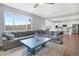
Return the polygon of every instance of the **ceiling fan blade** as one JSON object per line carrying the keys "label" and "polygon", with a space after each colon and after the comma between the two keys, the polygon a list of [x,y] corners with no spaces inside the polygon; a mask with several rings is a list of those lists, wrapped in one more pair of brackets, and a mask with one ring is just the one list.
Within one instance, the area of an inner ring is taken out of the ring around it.
{"label": "ceiling fan blade", "polygon": [[46,3],[44,4],[49,4],[53,5],[55,3]]}
{"label": "ceiling fan blade", "polygon": [[34,6],[35,9],[39,4],[37,2]]}

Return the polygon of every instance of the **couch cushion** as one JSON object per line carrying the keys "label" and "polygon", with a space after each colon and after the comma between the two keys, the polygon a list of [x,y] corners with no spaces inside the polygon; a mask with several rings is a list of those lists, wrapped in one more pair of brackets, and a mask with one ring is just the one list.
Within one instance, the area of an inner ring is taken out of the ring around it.
{"label": "couch cushion", "polygon": [[9,40],[14,39],[15,38],[14,34],[8,33],[3,33],[3,37],[5,37]]}
{"label": "couch cushion", "polygon": [[35,33],[42,34],[46,34],[46,31],[42,30],[32,30],[34,31],[29,31],[17,32],[10,32],[15,35],[14,36],[17,38],[25,36],[34,35]]}
{"label": "couch cushion", "polygon": [[33,35],[35,33],[31,31],[26,31],[24,32],[18,32],[14,33],[14,34],[16,38],[26,36]]}
{"label": "couch cushion", "polygon": [[56,31],[52,34],[55,36],[59,36],[61,32],[60,31]]}
{"label": "couch cushion", "polygon": [[12,34],[7,35],[10,37],[7,39],[11,40],[15,38],[16,37]]}

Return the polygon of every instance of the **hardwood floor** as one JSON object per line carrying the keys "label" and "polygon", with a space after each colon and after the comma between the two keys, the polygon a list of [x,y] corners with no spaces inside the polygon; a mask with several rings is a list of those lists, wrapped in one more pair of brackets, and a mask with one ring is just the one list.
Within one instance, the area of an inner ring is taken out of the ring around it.
{"label": "hardwood floor", "polygon": [[79,56],[79,34],[74,34],[70,36],[64,36],[63,40],[64,48],[64,56]]}

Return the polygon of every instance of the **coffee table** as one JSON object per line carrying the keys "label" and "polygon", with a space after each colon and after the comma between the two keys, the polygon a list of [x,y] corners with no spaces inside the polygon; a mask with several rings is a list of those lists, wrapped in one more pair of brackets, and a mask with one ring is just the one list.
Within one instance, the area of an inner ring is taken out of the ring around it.
{"label": "coffee table", "polygon": [[28,50],[32,55],[35,54],[36,50],[35,52],[35,49],[40,46],[45,47],[46,42],[47,42],[52,38],[42,37],[38,37],[36,38],[34,37],[26,39],[19,41],[22,42],[26,47],[27,45]]}

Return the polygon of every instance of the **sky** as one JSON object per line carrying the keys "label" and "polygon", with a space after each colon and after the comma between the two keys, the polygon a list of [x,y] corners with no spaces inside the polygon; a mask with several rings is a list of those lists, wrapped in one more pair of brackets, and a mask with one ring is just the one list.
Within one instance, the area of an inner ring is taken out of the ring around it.
{"label": "sky", "polygon": [[17,25],[24,25],[27,24],[25,23],[30,24],[29,17],[24,16],[16,15],[10,13],[6,13],[5,11],[4,15],[5,19],[5,25],[13,25],[13,18],[14,20],[14,24]]}

